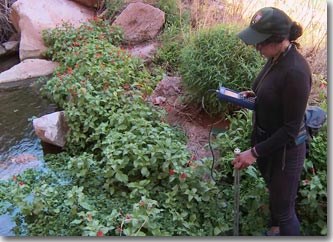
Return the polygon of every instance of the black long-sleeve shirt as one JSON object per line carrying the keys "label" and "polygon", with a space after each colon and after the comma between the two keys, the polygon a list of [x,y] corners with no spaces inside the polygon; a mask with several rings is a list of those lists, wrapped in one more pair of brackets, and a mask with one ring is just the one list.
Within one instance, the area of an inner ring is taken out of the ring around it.
{"label": "black long-sleeve shirt", "polygon": [[299,131],[307,104],[312,83],[311,70],[306,60],[298,51],[293,44],[290,49],[278,58],[277,64],[272,65],[272,59],[268,60],[266,64],[254,82],[252,87],[257,97],[255,112],[255,123],[261,128],[269,134],[269,138],[256,144],[255,148],[259,156],[273,155],[277,151],[281,150],[290,142],[295,139]]}

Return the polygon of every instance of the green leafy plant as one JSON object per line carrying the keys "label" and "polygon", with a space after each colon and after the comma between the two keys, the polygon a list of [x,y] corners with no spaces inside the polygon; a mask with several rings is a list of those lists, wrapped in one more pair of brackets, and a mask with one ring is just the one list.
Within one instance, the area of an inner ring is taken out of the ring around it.
{"label": "green leafy plant", "polygon": [[[96,45],[100,51],[103,47],[98,44],[104,45],[106,43],[116,46],[120,45],[123,39],[123,35],[122,30],[118,27],[110,26],[109,22],[96,17],[95,18],[77,28],[68,23],[64,23],[59,27],[54,29],[44,30],[42,33],[43,40],[47,46],[52,46],[52,48],[48,48],[44,55],[54,61],[58,61],[62,63],[64,68],[72,68],[81,61],[84,61],[79,57],[84,57],[78,52],[85,49],[85,55],[89,50],[89,45]],[[94,53],[90,52],[91,57],[99,52]],[[78,58],[74,58],[75,55]]]}
{"label": "green leafy plant", "polygon": [[213,89],[218,89],[220,85],[239,91],[249,89],[253,80],[263,63],[261,57],[250,47],[241,42],[237,36],[237,29],[232,26],[219,25],[213,28],[200,30],[192,34],[181,54],[180,72],[182,76],[182,81],[188,94],[188,102],[200,104],[204,97],[206,109],[211,113],[216,115],[227,111],[228,104],[217,99],[216,93],[207,91]]}
{"label": "green leafy plant", "polygon": [[65,152],[45,157],[48,169],[44,172],[36,171],[26,172],[1,189],[1,197],[6,197],[6,207],[12,203],[11,210],[18,206],[19,210],[16,216],[18,223],[16,234],[22,234],[25,230],[30,235],[83,235],[87,236],[116,235],[138,236],[145,235],[212,235],[223,234],[230,229],[228,215],[216,201],[219,192],[207,175],[209,171],[207,167],[192,158],[187,150],[184,135],[164,122],[164,113],[147,103],[146,99],[156,85],[156,81],[143,66],[142,62],[129,56],[127,52],[111,43],[118,43],[109,36],[104,36],[103,22],[98,20],[89,24],[92,34],[77,46],[76,39],[85,28],[76,30],[67,25],[50,32],[48,43],[50,44],[48,54],[61,64],[52,78],[48,80],[43,89],[43,93],[64,110],[69,129]]}
{"label": "green leafy plant", "polygon": [[[303,235],[327,235],[327,151],[327,126],[325,125],[317,136],[314,137],[310,144],[310,157],[305,160],[303,172],[301,178],[296,207],[301,224],[301,228]],[[241,176],[240,225],[242,235],[261,235],[266,226],[268,219],[268,208],[267,193],[263,179],[260,175],[255,166],[252,166],[243,171]],[[250,112],[240,111],[229,117],[230,125],[228,131],[218,134],[214,143],[213,147],[221,152],[219,161],[217,167],[218,172],[216,176],[222,182],[232,183],[232,176],[233,172],[230,163],[233,158],[233,151],[235,147],[245,150],[249,148],[252,115]]]}
{"label": "green leafy plant", "polygon": [[[252,111],[237,111],[234,115],[228,115],[227,118],[230,123],[229,129],[226,131],[218,134],[213,144],[213,148],[218,150],[220,153],[220,157],[217,162],[217,169],[216,177],[222,185],[224,183],[230,184],[230,186],[222,188],[223,193],[230,195],[225,202],[229,201],[229,206],[233,207],[233,169],[231,163],[234,157],[233,151],[236,147],[244,151],[250,147],[250,138],[252,127]],[[241,172],[240,193],[240,235],[261,235],[264,230],[265,230],[268,219],[268,198],[264,181],[256,167],[257,166],[251,166]]]}
{"label": "green leafy plant", "polygon": [[181,50],[185,44],[185,37],[189,31],[190,27],[190,20],[189,11],[180,6],[179,2],[175,0],[169,0],[165,1],[158,1],[157,6],[159,8],[166,13],[166,20],[164,28],[162,33],[159,37],[160,43],[161,41],[161,46],[158,50],[156,55],[153,60],[154,64],[161,67],[166,71],[173,74],[177,73],[180,63],[180,56]]}
{"label": "green leafy plant", "polygon": [[303,233],[307,235],[316,234],[327,235],[328,231],[327,222],[327,154],[327,125],[325,125],[317,136],[314,137],[310,143],[310,156],[305,160],[304,169],[301,179],[301,185],[299,191],[300,196],[298,198],[298,212],[303,225]]}
{"label": "green leafy plant", "polygon": [[99,9],[99,12],[101,12],[99,16],[111,22],[115,19],[117,15],[124,6],[124,0],[107,0],[102,2],[105,4]]}

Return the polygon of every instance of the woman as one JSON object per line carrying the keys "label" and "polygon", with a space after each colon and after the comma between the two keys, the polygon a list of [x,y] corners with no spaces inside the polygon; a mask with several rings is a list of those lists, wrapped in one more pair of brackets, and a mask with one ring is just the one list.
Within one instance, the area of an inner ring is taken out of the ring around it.
{"label": "woman", "polygon": [[295,201],[306,152],[306,146],[304,140],[297,139],[303,123],[303,119],[312,83],[310,67],[305,59],[298,51],[299,44],[294,41],[303,34],[302,27],[297,23],[291,20],[287,14],[277,8],[267,7],[261,9],[253,16],[249,27],[239,33],[240,39],[249,45],[254,45],[257,51],[267,58],[267,62],[253,84],[252,91],[245,91],[245,95],[255,95],[256,99],[251,146],[253,147],[239,154],[232,162],[235,169],[244,169],[257,161],[258,167],[268,186],[271,217],[270,224],[271,228],[266,235],[300,235],[300,224],[295,212]]}

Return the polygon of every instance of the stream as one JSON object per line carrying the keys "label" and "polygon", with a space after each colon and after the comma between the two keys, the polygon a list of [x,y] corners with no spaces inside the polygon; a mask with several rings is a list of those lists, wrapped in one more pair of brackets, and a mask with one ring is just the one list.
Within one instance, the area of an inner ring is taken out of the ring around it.
{"label": "stream", "polygon": [[[42,116],[56,111],[57,107],[46,99],[42,98],[39,92],[39,87],[34,84],[34,79],[23,85],[18,86],[4,87],[0,86],[0,153],[0,180],[5,180],[12,179],[12,177],[21,173],[25,170],[31,168],[38,168],[44,165],[43,153],[44,153],[42,144],[40,140],[35,134],[32,123],[33,118]],[[0,236],[15,236],[11,230],[15,225],[9,214],[0,214]]]}

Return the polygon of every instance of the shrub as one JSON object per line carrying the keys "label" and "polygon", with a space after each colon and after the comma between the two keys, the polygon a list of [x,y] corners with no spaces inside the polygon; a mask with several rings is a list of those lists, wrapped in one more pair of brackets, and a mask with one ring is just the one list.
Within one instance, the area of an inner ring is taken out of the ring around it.
{"label": "shrub", "polygon": [[[122,30],[118,27],[111,26],[108,22],[98,18],[94,18],[89,22],[81,25],[78,29],[69,23],[65,23],[57,28],[43,31],[42,36],[46,46],[52,46],[52,48],[48,48],[45,54],[46,57],[54,61],[60,62],[67,68],[72,68],[81,61],[84,61],[79,57],[88,57],[80,55],[79,50],[85,50],[85,52],[89,51],[89,44],[94,44],[99,47],[95,55],[103,49],[98,44],[104,45],[106,43],[116,46],[120,45],[123,39],[123,35]],[[91,55],[94,54],[91,50]],[[75,59],[74,56],[78,56]]]}
{"label": "shrub", "polygon": [[188,95],[188,102],[200,104],[203,98],[207,110],[213,114],[216,114],[227,111],[227,103],[219,101],[214,93],[207,90],[216,89],[221,85],[236,90],[245,90],[250,88],[252,82],[263,62],[262,58],[251,48],[242,43],[236,35],[237,33],[235,27],[221,25],[210,29],[200,30],[192,35],[188,43],[182,51],[181,56],[180,72],[182,76],[182,81]]}
{"label": "shrub", "polygon": [[305,160],[304,169],[301,178],[301,184],[299,190],[299,195],[297,201],[297,209],[302,225],[302,230],[305,235],[327,235],[328,231],[327,222],[327,164],[327,125],[325,125],[317,136],[314,137],[310,144],[310,156]]}
{"label": "shrub", "polygon": [[158,50],[156,55],[153,61],[155,65],[162,67],[165,71],[174,74],[178,72],[180,61],[180,53],[185,43],[185,36],[189,30],[190,26],[190,18],[188,9],[183,11],[182,7],[178,4],[176,0],[172,0],[164,1],[160,0],[157,5],[160,9],[166,13],[166,21],[163,32],[159,37],[159,39],[161,42],[161,46]]}
{"label": "shrub", "polygon": [[116,17],[124,6],[125,5],[124,0],[104,0],[106,1],[101,1],[102,6],[99,6],[98,12],[100,17],[109,21],[112,22],[114,21]]}

